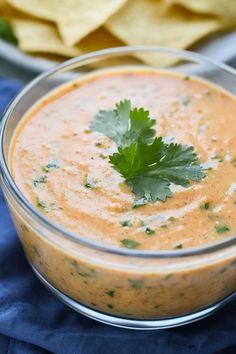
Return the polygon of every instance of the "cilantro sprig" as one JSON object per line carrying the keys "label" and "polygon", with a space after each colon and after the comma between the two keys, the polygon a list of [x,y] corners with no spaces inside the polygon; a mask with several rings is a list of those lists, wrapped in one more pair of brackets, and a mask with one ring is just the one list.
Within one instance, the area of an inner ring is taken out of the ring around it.
{"label": "cilantro sprig", "polygon": [[189,185],[190,181],[199,181],[205,177],[204,171],[198,162],[198,158],[192,146],[174,143],[165,143],[162,137],[154,137],[155,133],[153,126],[156,120],[150,119],[149,112],[141,108],[137,108],[131,109],[131,100],[124,100],[117,104],[115,110],[100,110],[91,123],[91,129],[105,135],[114,141],[118,147],[118,151],[109,157],[111,165],[124,177],[126,184],[130,186],[137,199],[141,199],[146,202],[159,200],[164,201],[173,194],[170,187],[171,183],[185,187]]}

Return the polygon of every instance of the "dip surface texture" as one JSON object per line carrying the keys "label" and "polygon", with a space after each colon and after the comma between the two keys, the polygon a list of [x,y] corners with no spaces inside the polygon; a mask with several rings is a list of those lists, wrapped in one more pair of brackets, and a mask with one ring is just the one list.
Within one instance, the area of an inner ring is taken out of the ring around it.
{"label": "dip surface texture", "polygon": [[[18,126],[12,144],[10,159],[11,171],[18,187],[35,207],[52,221],[84,237],[108,245],[126,247],[121,241],[126,239],[142,250],[170,250],[187,248],[209,244],[234,234],[236,230],[236,154],[235,123],[236,102],[233,96],[203,82],[169,73],[146,70],[130,70],[123,71],[106,71],[87,76],[82,80],[61,87],[36,104]],[[198,254],[190,257],[158,258],[133,257],[110,253],[84,246],[47,229],[19,211],[9,199],[14,220],[26,253],[32,265],[55,287],[80,303],[99,311],[114,315],[138,319],[152,319],[167,318],[197,311],[219,301],[236,290],[236,264],[235,249],[228,248],[208,254]],[[191,183],[188,189],[173,185],[173,197],[163,202],[150,203],[138,208],[133,208],[134,196],[122,178],[108,162],[108,157],[117,148],[110,139],[89,129],[90,122],[99,109],[114,109],[116,103],[125,98],[130,99],[133,106],[149,110],[152,118],[156,119],[156,134],[180,143],[193,145],[206,169],[206,178],[199,182]]]}
{"label": "dip surface texture", "polygon": [[[152,70],[134,71],[103,72],[65,86],[48,96],[34,107],[19,126],[12,145],[11,169],[17,185],[30,201],[51,220],[80,235],[107,244],[123,247],[121,240],[127,239],[139,242],[138,248],[150,250],[183,248],[199,246],[217,241],[236,232],[236,153],[235,124],[236,100],[225,92],[195,79]],[[133,209],[134,195],[116,170],[109,164],[108,156],[117,150],[115,144],[108,138],[89,129],[90,122],[99,109],[114,109],[116,103],[125,98],[130,99],[133,107],[142,107],[150,112],[150,116],[155,119],[157,135],[179,143],[193,145],[201,161],[208,170],[206,179],[193,183],[187,188],[176,186],[171,187],[174,194],[164,202],[157,202]]]}

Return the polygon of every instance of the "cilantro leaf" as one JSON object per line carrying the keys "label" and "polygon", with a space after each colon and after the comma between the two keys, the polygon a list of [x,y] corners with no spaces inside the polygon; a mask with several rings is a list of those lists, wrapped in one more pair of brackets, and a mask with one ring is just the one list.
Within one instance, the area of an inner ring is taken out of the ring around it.
{"label": "cilantro leaf", "polygon": [[136,196],[140,198],[144,198],[149,201],[164,200],[172,195],[170,184],[173,183],[187,188],[190,180],[196,181],[201,180],[205,176],[201,166],[197,162],[197,156],[192,146],[188,146],[180,144],[166,144],[160,136],[154,140],[151,144],[146,144],[142,142],[138,141],[126,147],[119,147],[118,152],[110,156],[110,162],[117,171],[125,178],[125,182],[129,185]]}
{"label": "cilantro leaf", "polygon": [[128,239],[125,239],[121,240],[122,245],[125,247],[130,249],[138,247],[140,244],[140,243],[134,240]]}
{"label": "cilantro leaf", "polygon": [[154,202],[158,200],[163,201],[172,196],[172,192],[170,187],[171,183],[187,187],[191,181],[198,181],[205,177],[203,169],[198,163],[198,158],[192,146],[165,142],[162,137],[154,138],[155,132],[153,128],[155,121],[149,117],[149,112],[141,108],[137,108],[131,109],[131,104],[130,100],[125,100],[118,103],[115,110],[100,110],[91,124],[91,129],[107,136],[117,144],[118,151],[109,157],[111,165],[124,177],[126,184],[130,186],[136,197],[134,207],[143,205],[150,201]]}
{"label": "cilantro leaf", "polygon": [[152,128],[155,123],[155,120],[152,120],[149,116],[149,112],[144,110],[143,108],[137,108],[131,109],[131,100],[125,100],[119,102],[116,106],[116,110],[100,110],[93,120],[91,124],[91,130],[99,132],[105,135],[111,139],[119,146],[127,146],[139,139],[140,141],[148,143],[152,141],[156,131]]}

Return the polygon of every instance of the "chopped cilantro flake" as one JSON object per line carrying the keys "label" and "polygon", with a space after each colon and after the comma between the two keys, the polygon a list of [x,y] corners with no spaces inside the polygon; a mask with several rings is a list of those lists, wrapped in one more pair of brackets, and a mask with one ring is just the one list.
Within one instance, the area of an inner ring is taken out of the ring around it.
{"label": "chopped cilantro flake", "polygon": [[41,209],[46,209],[47,207],[46,203],[40,199],[38,197],[36,200],[36,206]]}
{"label": "chopped cilantro flake", "polygon": [[46,165],[42,166],[42,171],[47,173],[54,169],[56,169],[60,168],[60,164],[58,160],[51,160],[49,161],[48,161]]}
{"label": "chopped cilantro flake", "polygon": [[143,280],[139,279],[128,279],[128,281],[131,287],[137,289],[141,288],[143,284]]}
{"label": "chopped cilantro flake", "polygon": [[147,199],[143,197],[142,198],[136,199],[134,200],[133,204],[132,208],[133,206],[133,209],[135,209],[143,206],[147,204]]}
{"label": "chopped cilantro flake", "polygon": [[138,247],[140,244],[139,242],[132,240],[128,239],[124,239],[122,240],[121,241],[122,245],[125,246],[125,247],[130,249]]}
{"label": "chopped cilantro flake", "polygon": [[155,230],[147,226],[145,229],[145,233],[148,235],[153,235],[155,232]]}
{"label": "chopped cilantro flake", "polygon": [[226,225],[216,225],[215,228],[216,232],[220,234],[230,231],[230,228]]}
{"label": "chopped cilantro flake", "polygon": [[100,142],[96,142],[95,145],[97,147],[101,147],[102,145],[102,143]]}
{"label": "chopped cilantro flake", "polygon": [[183,247],[183,245],[181,244],[179,244],[175,246],[175,249],[182,249]]}
{"label": "chopped cilantro flake", "polygon": [[224,162],[224,156],[217,154],[213,156],[212,159],[216,159],[217,160],[221,163],[222,162]]}
{"label": "chopped cilantro flake", "polygon": [[207,210],[210,208],[210,202],[209,201],[207,202],[203,203],[205,204],[200,205],[200,209],[204,209]]}
{"label": "chopped cilantro flake", "polygon": [[108,157],[108,156],[103,154],[99,154],[99,156],[103,159],[107,159]]}
{"label": "chopped cilantro flake", "polygon": [[128,220],[124,220],[120,222],[121,226],[126,227],[132,226],[130,224],[130,221]]}
{"label": "chopped cilantro flake", "polygon": [[105,292],[105,294],[111,297],[114,297],[115,291],[116,290],[109,290]]}
{"label": "chopped cilantro flake", "polygon": [[97,182],[92,176],[88,175],[86,175],[85,178],[84,183],[84,187],[89,189],[93,189],[97,188]]}
{"label": "chopped cilantro flake", "polygon": [[37,187],[43,184],[46,184],[47,182],[47,176],[41,176],[37,177],[37,178],[33,180],[33,183],[34,187]]}

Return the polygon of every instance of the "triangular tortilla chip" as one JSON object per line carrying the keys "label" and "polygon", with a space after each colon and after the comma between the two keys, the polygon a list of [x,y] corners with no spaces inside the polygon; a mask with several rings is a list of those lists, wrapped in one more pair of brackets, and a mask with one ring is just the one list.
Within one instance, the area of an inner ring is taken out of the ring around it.
{"label": "triangular tortilla chip", "polygon": [[[217,19],[207,16],[196,15],[184,9],[166,9],[165,5],[159,0],[130,0],[121,9],[106,22],[105,27],[114,35],[127,44],[132,45],[153,45],[178,48],[180,49],[188,47],[201,38],[220,28],[220,24]],[[174,62],[173,57],[161,55],[137,54],[138,57],[150,64],[159,65],[169,65]]]}
{"label": "triangular tortilla chip", "polygon": [[104,28],[100,28],[83,39],[78,45],[71,47],[64,44],[61,39],[55,25],[47,22],[15,18],[10,20],[16,36],[18,40],[18,44],[21,50],[33,53],[48,53],[55,54],[67,57],[71,57],[78,56],[84,53],[100,49],[122,45],[122,42],[117,39]]}
{"label": "triangular tortilla chip", "polygon": [[164,0],[167,6],[175,5],[176,4],[181,5],[194,12],[205,14],[209,14],[217,16],[222,22],[225,28],[229,28],[236,25],[236,0],[199,0],[195,1],[191,0]]}
{"label": "triangular tortilla chip", "polygon": [[59,32],[65,45],[70,46],[74,45],[90,33],[98,28],[127,1],[125,0],[73,0],[62,1],[54,0],[7,0],[7,2],[19,10],[24,12],[30,15],[38,17],[42,19],[54,22],[57,24]]}

